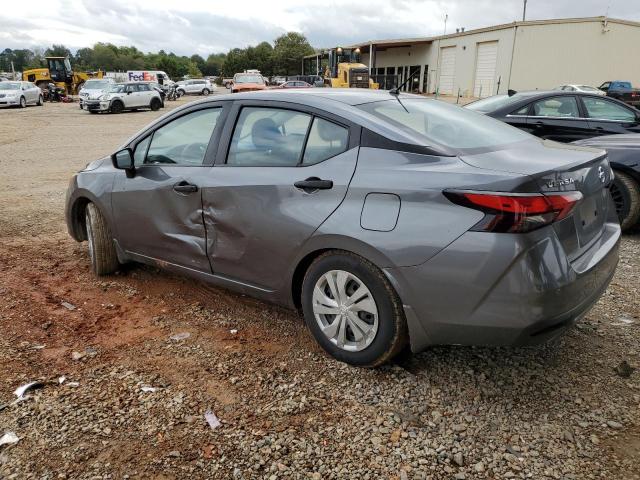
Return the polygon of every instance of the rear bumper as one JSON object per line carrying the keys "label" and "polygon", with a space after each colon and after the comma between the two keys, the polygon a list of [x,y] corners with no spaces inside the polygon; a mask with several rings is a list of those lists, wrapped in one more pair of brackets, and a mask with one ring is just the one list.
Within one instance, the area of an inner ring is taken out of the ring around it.
{"label": "rear bumper", "polygon": [[586,313],[600,297],[610,282],[618,262],[620,227],[614,223],[607,223],[599,240],[575,261],[569,262],[562,246],[552,229],[544,229],[525,235],[494,234],[482,232],[467,232],[428,262],[418,266],[388,269],[384,271],[397,289],[403,302],[409,327],[412,351],[419,351],[430,345],[440,344],[487,345],[528,345],[541,343],[558,334]]}

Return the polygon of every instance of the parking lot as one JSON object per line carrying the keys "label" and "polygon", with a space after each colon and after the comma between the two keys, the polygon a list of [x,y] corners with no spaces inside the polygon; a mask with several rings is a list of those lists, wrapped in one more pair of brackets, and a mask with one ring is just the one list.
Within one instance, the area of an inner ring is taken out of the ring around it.
{"label": "parking lot", "polygon": [[[97,279],[91,272],[86,243],[78,244],[67,235],[63,212],[66,187],[71,175],[90,161],[109,154],[140,128],[170,109],[195,99],[184,97],[158,112],[143,111],[114,115],[89,115],[73,103],[0,110],[0,431],[14,431],[21,440],[9,448],[0,447],[0,478],[287,478],[492,479],[513,478],[554,479],[640,479],[640,233],[623,237],[620,264],[612,284],[593,310],[568,333],[550,344],[533,348],[490,348],[438,347],[375,370],[358,369],[333,361],[320,349],[295,313],[144,266],[130,265],[116,275]],[[38,379],[44,384],[16,403],[16,388]],[[213,429],[204,417],[211,410],[222,424]]]}

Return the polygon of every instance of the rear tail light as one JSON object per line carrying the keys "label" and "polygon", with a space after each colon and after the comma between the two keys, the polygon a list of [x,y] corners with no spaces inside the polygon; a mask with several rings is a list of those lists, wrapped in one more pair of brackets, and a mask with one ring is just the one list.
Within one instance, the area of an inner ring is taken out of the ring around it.
{"label": "rear tail light", "polygon": [[567,217],[583,195],[577,191],[554,194],[524,194],[502,193],[446,191],[443,193],[451,202],[486,213],[485,217],[472,228],[473,231],[481,231],[505,233],[525,233],[542,227]]}

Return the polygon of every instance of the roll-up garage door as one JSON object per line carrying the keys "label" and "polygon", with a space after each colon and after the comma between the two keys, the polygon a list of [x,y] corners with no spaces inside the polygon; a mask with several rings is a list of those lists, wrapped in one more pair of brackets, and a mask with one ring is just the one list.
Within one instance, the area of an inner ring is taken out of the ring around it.
{"label": "roll-up garage door", "polygon": [[477,43],[476,71],[475,72],[474,97],[486,97],[494,94],[496,85],[496,69],[498,50],[498,41],[492,42]]}
{"label": "roll-up garage door", "polygon": [[452,47],[445,47],[441,48],[441,63],[439,81],[439,93],[444,94],[453,94],[454,92],[455,69],[456,65],[456,46]]}

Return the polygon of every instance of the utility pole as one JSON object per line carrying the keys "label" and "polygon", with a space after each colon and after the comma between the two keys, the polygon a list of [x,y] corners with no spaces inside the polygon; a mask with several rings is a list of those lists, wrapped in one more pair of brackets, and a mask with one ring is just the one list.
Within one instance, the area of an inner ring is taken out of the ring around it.
{"label": "utility pole", "polygon": [[446,27],[448,19],[448,14],[445,14],[444,21],[444,30],[443,35],[446,35]]}
{"label": "utility pole", "polygon": [[523,6],[523,15],[522,20],[523,22],[526,21],[526,16],[527,0],[523,0],[524,5]]}

